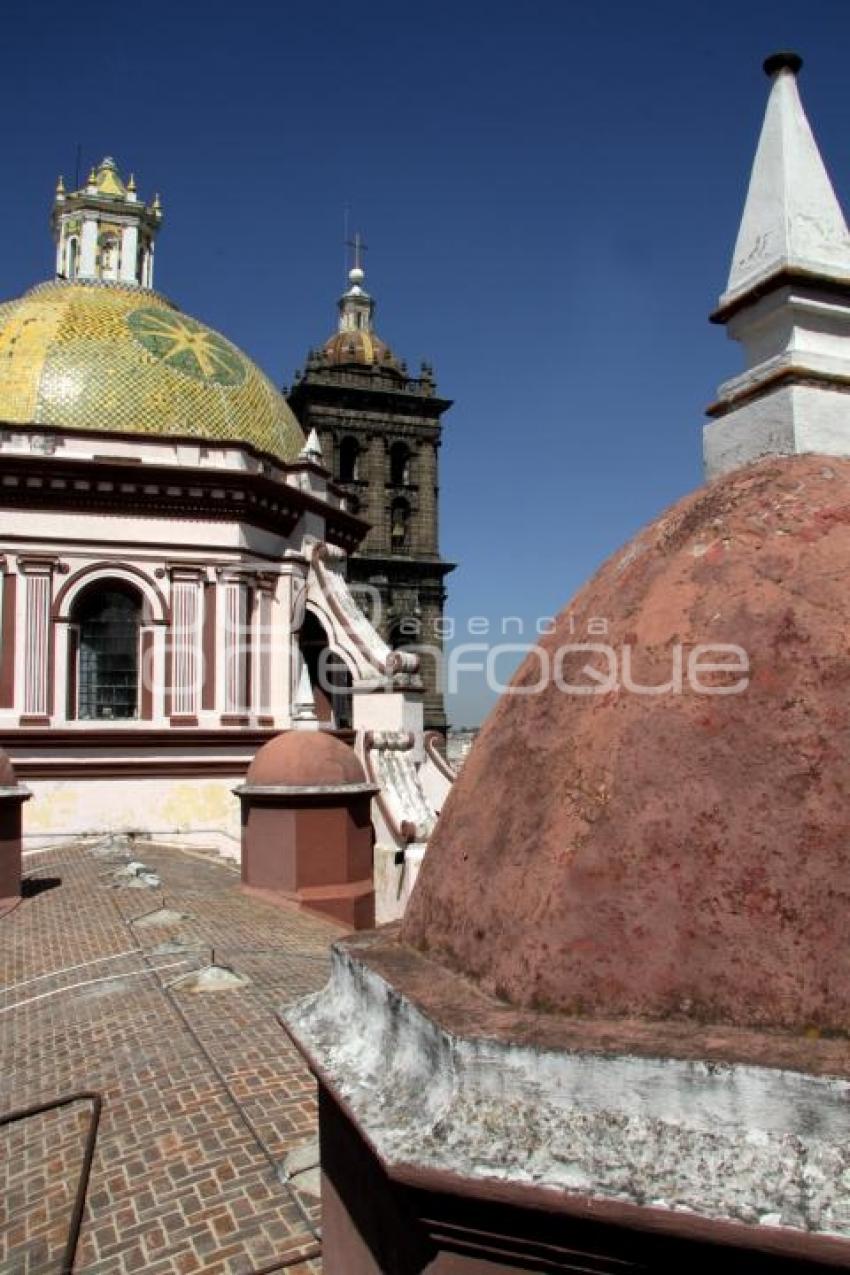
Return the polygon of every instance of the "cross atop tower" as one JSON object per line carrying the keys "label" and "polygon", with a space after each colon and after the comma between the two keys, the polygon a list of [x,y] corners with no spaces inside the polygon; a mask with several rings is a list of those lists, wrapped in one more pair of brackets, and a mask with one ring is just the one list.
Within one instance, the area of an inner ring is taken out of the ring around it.
{"label": "cross atop tower", "polygon": [[354,263],[348,273],[349,287],[339,300],[339,331],[350,332],[354,331],[371,332],[374,309],[374,300],[361,288],[366,274],[362,265],[362,254],[368,249],[360,232],[356,232],[352,240],[346,240],[346,247],[353,249]]}
{"label": "cross atop tower", "polygon": [[346,246],[353,250],[353,269],[363,272],[362,254],[368,250],[368,246],[364,241],[360,231],[354,233],[353,239],[346,240]]}

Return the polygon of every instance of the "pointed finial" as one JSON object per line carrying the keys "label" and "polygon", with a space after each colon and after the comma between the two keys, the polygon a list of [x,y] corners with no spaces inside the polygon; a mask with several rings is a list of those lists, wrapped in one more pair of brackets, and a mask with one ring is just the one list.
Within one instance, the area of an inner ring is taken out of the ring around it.
{"label": "pointed finial", "polygon": [[66,191],[64,183],[64,179],[62,175],[60,175],[57,181],[55,193],[57,199],[62,199],[65,197]]}
{"label": "pointed finial", "polygon": [[318,729],[318,724],[314,696],[309,672],[306,661],[302,657],[298,684],[294,699],[292,713],[293,725],[295,729]]}
{"label": "pointed finial", "polygon": [[96,185],[97,181],[97,172],[94,166],[92,166],[88,178],[88,185],[92,186]]}
{"label": "pointed finial", "polygon": [[[809,453],[850,456],[850,428],[841,410],[841,387],[850,368],[850,237],[845,218],[800,99],[797,76],[802,60],[792,52],[779,52],[763,63],[771,85],[726,289],[712,320],[728,325],[728,334],[744,347],[745,371],[721,384],[703,437],[706,474],[712,477],[769,455]],[[805,394],[788,393],[789,384],[806,386]]]}
{"label": "pointed finial", "polygon": [[321,465],[323,462],[323,455],[319,438],[315,428],[311,428],[306,441],[298,457],[305,461]]}
{"label": "pointed finial", "polygon": [[796,75],[802,60],[792,52],[778,52],[767,59],[764,66],[772,81],[729,276],[721,307],[744,294],[770,274],[783,269],[802,270],[839,277],[843,281],[850,277],[850,243],[845,220],[801,102]]}
{"label": "pointed finial", "polygon": [[130,173],[129,178],[127,184],[127,188],[128,192],[136,192],[136,186],[135,177],[134,173]]}
{"label": "pointed finial", "polygon": [[159,193],[155,193],[151,208],[152,206],[152,211],[161,216],[162,208],[161,199]]}
{"label": "pointed finial", "polygon": [[804,61],[796,52],[785,50],[773,54],[767,57],[763,64],[764,73],[772,79],[779,71],[786,69],[796,76],[802,67]]}

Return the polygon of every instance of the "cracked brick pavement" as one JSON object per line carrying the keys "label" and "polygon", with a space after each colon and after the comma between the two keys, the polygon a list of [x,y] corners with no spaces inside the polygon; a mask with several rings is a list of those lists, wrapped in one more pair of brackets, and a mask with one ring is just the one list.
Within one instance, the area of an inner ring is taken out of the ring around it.
{"label": "cracked brick pavement", "polygon": [[[233,865],[175,848],[116,841],[70,846],[25,858],[29,897],[0,920],[0,1114],[86,1089],[102,1093],[103,1106],[75,1269],[93,1275],[193,1275],[246,1275],[274,1263],[316,1252],[319,1202],[284,1179],[278,1169],[286,1153],[316,1137],[315,1085],[274,1015],[277,1008],[321,987],[327,978],[329,945],[341,932],[329,922],[242,895]],[[67,1235],[92,1107],[83,1102],[0,1128],[0,1272],[45,1275],[58,1270]],[[250,981],[239,989],[199,993],[173,980],[207,962],[214,947],[216,963],[229,965]],[[116,884],[115,871],[132,858],[142,860],[161,877],[162,889]],[[130,919],[162,907],[187,915],[172,924],[132,925]],[[321,1271],[319,1257],[285,1268],[298,1275]]]}

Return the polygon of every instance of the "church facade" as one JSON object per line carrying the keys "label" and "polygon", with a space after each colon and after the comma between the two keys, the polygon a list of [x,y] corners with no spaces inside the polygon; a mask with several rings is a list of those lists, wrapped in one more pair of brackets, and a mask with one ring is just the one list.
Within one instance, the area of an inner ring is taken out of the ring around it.
{"label": "church facade", "polygon": [[362,587],[357,597],[372,610],[372,618],[384,638],[394,649],[417,649],[425,691],[425,728],[445,734],[447,723],[440,673],[446,576],[453,568],[439,553],[439,456],[443,416],[452,403],[438,395],[432,367],[425,362],[415,377],[374,330],[374,300],[364,289],[357,241],[357,263],[350,272],[349,287],[339,300],[338,331],[318,350],[310,350],[304,370],[297,373],[287,401],[306,430],[315,429],[335,481],[346,494],[350,507],[369,522],[369,532],[349,561],[349,580]]}
{"label": "church facade", "polygon": [[[418,657],[392,649],[359,608],[346,579],[347,562],[368,531],[345,486],[335,482],[325,465],[315,431],[306,436],[285,397],[241,350],[152,289],[154,244],[163,216],[159,197],[146,204],[107,158],[78,192],[57,188],[53,214],[57,277],[0,306],[0,740],[35,798],[27,809],[29,843],[114,829],[202,844],[239,856],[239,806],[233,792],[260,745],[293,726],[331,731],[365,751],[371,731],[405,728],[412,776],[425,759]],[[386,856],[403,871],[404,854],[393,844]]]}

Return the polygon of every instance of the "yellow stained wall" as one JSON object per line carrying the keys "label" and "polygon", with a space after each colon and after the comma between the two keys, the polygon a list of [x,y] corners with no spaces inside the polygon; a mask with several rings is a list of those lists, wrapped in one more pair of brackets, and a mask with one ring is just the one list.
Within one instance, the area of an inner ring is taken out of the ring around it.
{"label": "yellow stained wall", "polygon": [[43,780],[24,781],[34,796],[24,807],[24,844],[27,849],[55,843],[65,843],[78,837],[117,832],[136,832],[197,846],[207,846],[231,858],[240,858],[240,803],[232,791],[245,778],[236,774],[232,777],[190,778],[146,778]]}

